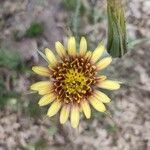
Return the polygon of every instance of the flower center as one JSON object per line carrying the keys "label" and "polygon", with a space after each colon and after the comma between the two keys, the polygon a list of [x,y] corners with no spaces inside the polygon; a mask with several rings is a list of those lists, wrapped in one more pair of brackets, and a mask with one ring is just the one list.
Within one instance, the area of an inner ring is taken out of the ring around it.
{"label": "flower center", "polygon": [[93,91],[93,87],[96,81],[96,68],[86,59],[81,57],[78,57],[74,58],[70,58],[63,60],[63,62],[58,63],[56,67],[52,69],[52,76],[54,84],[54,90],[57,96],[57,99],[59,99],[66,103],[79,103],[88,96],[91,95],[92,91]]}
{"label": "flower center", "polygon": [[65,74],[65,78],[63,82],[64,83],[63,88],[65,90],[70,94],[85,93],[86,93],[86,91],[89,87],[86,83],[87,80],[83,73],[78,72],[78,70],[77,69],[73,70],[75,69],[71,69]]}

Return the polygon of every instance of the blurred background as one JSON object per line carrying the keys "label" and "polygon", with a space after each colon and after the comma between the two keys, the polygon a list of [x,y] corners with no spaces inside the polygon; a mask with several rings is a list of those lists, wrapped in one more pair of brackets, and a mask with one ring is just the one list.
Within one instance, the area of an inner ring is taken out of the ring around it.
{"label": "blurred background", "polygon": [[72,34],[76,36],[78,41],[83,34],[88,40],[88,48],[93,50],[102,39],[106,44],[107,38],[107,21],[106,0],[75,0],[0,0],[0,150],[90,150],[150,150],[150,40],[150,0],[125,0],[125,4],[127,29],[128,47],[129,52],[121,59],[114,59],[113,63],[107,68],[106,73],[110,78],[119,80],[126,83],[121,89],[112,93],[108,93],[113,101],[107,106],[113,118],[111,118],[100,113],[93,111],[92,118],[87,121],[83,116],[81,119],[79,129],[73,130],[68,122],[64,127],[59,124],[57,115],[49,119],[46,115],[46,108],[39,108],[38,104],[39,96],[36,94],[30,94],[29,87],[34,82],[42,79],[31,71],[31,66],[41,64],[46,65],[42,58],[38,55],[37,50],[43,51],[44,47],[54,48],[54,42],[58,40],[66,44],[67,36]]}

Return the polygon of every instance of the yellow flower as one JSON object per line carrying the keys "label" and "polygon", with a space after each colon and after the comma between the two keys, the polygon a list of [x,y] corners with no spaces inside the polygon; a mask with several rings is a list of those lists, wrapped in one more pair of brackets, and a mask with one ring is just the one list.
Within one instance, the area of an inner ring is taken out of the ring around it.
{"label": "yellow flower", "polygon": [[45,54],[49,62],[48,67],[36,66],[33,67],[32,70],[39,75],[43,76],[48,77],[48,81],[41,81],[31,85],[31,90],[38,91],[40,95],[43,95],[38,104],[41,106],[49,105],[51,102],[51,106],[48,110],[47,115],[50,117],[54,115],[60,111],[60,123],[63,124],[67,121],[70,115],[70,119],[72,127],[75,128],[78,126],[80,117],[80,112],[83,112],[86,118],[89,119],[91,116],[91,111],[90,104],[98,111],[103,112],[107,111],[104,104],[110,102],[110,98],[102,92],[101,93],[100,89],[116,90],[120,88],[119,82],[106,79],[106,76],[98,75],[98,72],[105,68],[111,63],[112,59],[111,57],[107,57],[99,60],[105,50],[104,45],[100,44],[93,52],[87,51],[87,44],[86,39],[82,36],[80,43],[80,49],[77,53],[76,46],[76,42],[74,37],[69,37],[67,45],[67,51],[64,47],[60,42],[56,42],[55,46],[58,56],[55,56],[51,50],[47,48],[45,50]]}

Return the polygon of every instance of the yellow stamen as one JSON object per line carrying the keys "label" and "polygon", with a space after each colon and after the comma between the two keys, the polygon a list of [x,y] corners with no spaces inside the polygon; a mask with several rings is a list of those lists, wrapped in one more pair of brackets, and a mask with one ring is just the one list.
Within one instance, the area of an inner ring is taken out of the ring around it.
{"label": "yellow stamen", "polygon": [[86,78],[83,73],[80,73],[76,70],[71,69],[66,73],[65,78],[63,82],[64,82],[64,84],[63,88],[68,92],[72,94],[77,94],[78,92],[85,93],[86,91],[82,89],[85,87],[86,87]]}

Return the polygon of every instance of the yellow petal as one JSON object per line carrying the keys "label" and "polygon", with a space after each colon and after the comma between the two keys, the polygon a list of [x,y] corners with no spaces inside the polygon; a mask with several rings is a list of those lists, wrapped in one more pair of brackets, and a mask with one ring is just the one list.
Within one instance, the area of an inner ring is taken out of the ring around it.
{"label": "yellow petal", "polygon": [[55,98],[54,94],[50,93],[52,94],[48,94],[44,96],[40,99],[38,103],[40,105],[38,106],[43,106],[47,105],[52,102]]}
{"label": "yellow petal", "polygon": [[77,127],[79,123],[79,108],[77,106],[73,106],[71,110],[71,124],[73,128],[77,128]]}
{"label": "yellow petal", "polygon": [[48,87],[47,88],[39,89],[38,91],[39,95],[43,95],[48,94],[52,92],[52,89]]}
{"label": "yellow petal", "polygon": [[62,107],[60,114],[60,123],[63,124],[67,121],[69,116],[70,108],[70,107],[66,105]]}
{"label": "yellow petal", "polygon": [[106,80],[99,82],[97,86],[101,88],[107,89],[110,90],[116,90],[120,88],[120,85],[118,81]]}
{"label": "yellow petal", "polygon": [[45,54],[49,62],[53,65],[57,63],[57,62],[56,58],[54,54],[50,49],[46,48],[45,50]]}
{"label": "yellow petal", "polygon": [[106,111],[105,105],[100,101],[96,98],[92,96],[90,99],[90,102],[91,104],[97,111],[104,112]]}
{"label": "yellow petal", "polygon": [[34,90],[38,91],[38,90],[46,87],[50,87],[51,86],[51,82],[47,81],[41,81],[36,83],[35,83],[30,86],[31,91],[32,90]]}
{"label": "yellow petal", "polygon": [[85,59],[90,59],[92,55],[92,53],[93,52],[89,51],[85,54]]}
{"label": "yellow petal", "polygon": [[41,81],[36,83],[32,85],[31,85],[30,89],[33,90],[38,91],[40,95],[43,95],[51,93],[52,89],[52,83],[48,81]]}
{"label": "yellow petal", "polygon": [[98,77],[97,78],[98,83],[99,83],[107,79],[107,77],[103,75],[102,75]]}
{"label": "yellow petal", "polygon": [[93,63],[97,62],[97,61],[102,55],[105,49],[104,45],[101,43],[94,51],[92,55],[91,60]]}
{"label": "yellow petal", "polygon": [[82,109],[87,119],[89,119],[91,116],[91,110],[88,102],[87,101],[83,101],[81,104]]}
{"label": "yellow petal", "polygon": [[61,106],[61,102],[59,101],[54,101],[48,110],[47,115],[50,117],[55,115],[59,110]]}
{"label": "yellow petal", "polygon": [[75,56],[76,54],[76,42],[74,37],[70,37],[68,40],[68,54],[71,56]]}
{"label": "yellow petal", "polygon": [[83,37],[82,36],[80,43],[80,55],[84,55],[86,53],[87,49],[87,43],[85,38]]}
{"label": "yellow petal", "polygon": [[97,99],[104,103],[109,103],[111,100],[107,95],[102,92],[101,92],[97,90],[94,91],[94,96],[98,98]]}
{"label": "yellow petal", "polygon": [[66,51],[63,45],[58,41],[55,43],[55,47],[57,52],[60,57],[62,57],[66,56]]}
{"label": "yellow petal", "polygon": [[104,58],[97,63],[96,66],[98,70],[101,70],[105,68],[112,62],[112,58],[111,57],[108,57]]}
{"label": "yellow petal", "polygon": [[42,76],[46,76],[49,77],[50,75],[50,70],[47,68],[40,66],[35,66],[31,68],[33,69],[32,70],[36,73]]}

